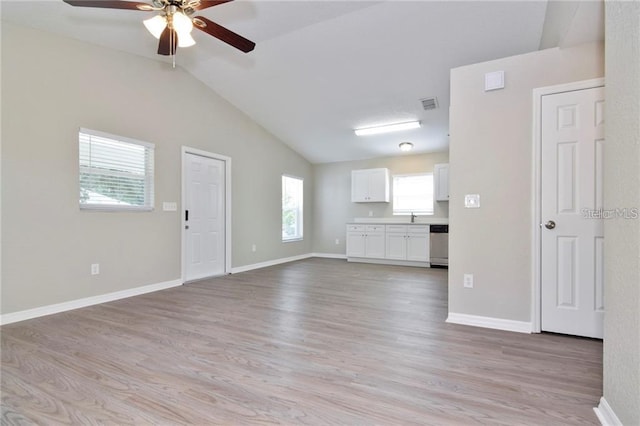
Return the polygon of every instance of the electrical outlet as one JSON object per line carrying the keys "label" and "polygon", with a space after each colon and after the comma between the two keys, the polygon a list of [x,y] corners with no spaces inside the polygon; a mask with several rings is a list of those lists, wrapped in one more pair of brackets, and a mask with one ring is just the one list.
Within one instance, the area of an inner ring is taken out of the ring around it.
{"label": "electrical outlet", "polygon": [[96,275],[100,274],[100,271],[99,264],[91,264],[91,275]]}
{"label": "electrical outlet", "polygon": [[251,250],[252,252],[256,252],[257,251],[257,247],[256,244],[252,244]]}
{"label": "electrical outlet", "polygon": [[473,274],[464,274],[464,277],[463,282],[464,288],[473,288],[474,284],[473,283]]}
{"label": "electrical outlet", "polygon": [[340,241],[337,237],[335,240],[335,244],[338,245],[340,244]]}

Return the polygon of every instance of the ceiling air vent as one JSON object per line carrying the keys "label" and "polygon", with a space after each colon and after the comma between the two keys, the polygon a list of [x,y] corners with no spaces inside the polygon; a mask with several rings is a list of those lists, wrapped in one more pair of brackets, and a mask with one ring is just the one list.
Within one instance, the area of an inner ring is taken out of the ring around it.
{"label": "ceiling air vent", "polygon": [[430,98],[425,98],[420,100],[422,104],[424,110],[432,110],[437,108],[438,106],[437,98],[435,97],[428,97]]}

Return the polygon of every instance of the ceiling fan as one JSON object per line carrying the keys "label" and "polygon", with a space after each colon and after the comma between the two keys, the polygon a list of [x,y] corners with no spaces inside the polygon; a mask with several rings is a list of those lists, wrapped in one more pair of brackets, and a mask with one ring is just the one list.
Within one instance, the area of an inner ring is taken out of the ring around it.
{"label": "ceiling fan", "polygon": [[140,2],[108,0],[62,0],[70,6],[135,10],[149,12],[160,12],[155,16],[142,22],[150,33],[159,39],[158,54],[174,56],[178,47],[188,47],[194,45],[195,41],[191,36],[191,32],[194,27],[246,53],[254,49],[255,43],[202,16],[190,16],[197,11],[232,1],[228,0],[209,1],[205,0],[151,0],[151,4]]}

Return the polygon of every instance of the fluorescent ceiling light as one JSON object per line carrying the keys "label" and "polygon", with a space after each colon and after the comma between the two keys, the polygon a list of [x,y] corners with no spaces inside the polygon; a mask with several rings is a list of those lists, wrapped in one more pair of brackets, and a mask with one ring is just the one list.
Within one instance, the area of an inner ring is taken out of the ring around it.
{"label": "fluorescent ceiling light", "polygon": [[390,132],[405,130],[414,129],[421,127],[420,121],[413,121],[409,122],[399,123],[381,126],[371,127],[367,128],[355,129],[355,134],[359,136],[371,135]]}

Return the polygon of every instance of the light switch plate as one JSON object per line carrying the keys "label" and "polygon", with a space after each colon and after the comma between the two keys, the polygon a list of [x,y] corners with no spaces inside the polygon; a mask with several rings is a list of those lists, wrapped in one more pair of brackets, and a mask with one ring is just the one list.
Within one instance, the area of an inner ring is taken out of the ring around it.
{"label": "light switch plate", "polygon": [[496,72],[485,73],[485,91],[488,91],[502,89],[505,87],[504,71],[494,71]]}
{"label": "light switch plate", "polygon": [[478,194],[468,194],[466,195],[465,196],[465,208],[479,208],[480,206],[480,195]]}
{"label": "light switch plate", "polygon": [[177,211],[177,203],[175,202],[163,202],[163,211]]}

